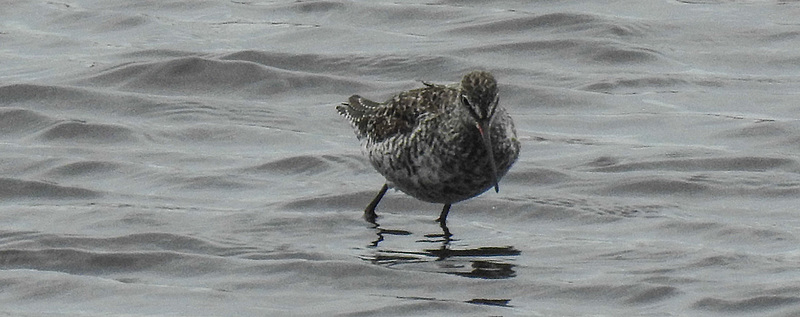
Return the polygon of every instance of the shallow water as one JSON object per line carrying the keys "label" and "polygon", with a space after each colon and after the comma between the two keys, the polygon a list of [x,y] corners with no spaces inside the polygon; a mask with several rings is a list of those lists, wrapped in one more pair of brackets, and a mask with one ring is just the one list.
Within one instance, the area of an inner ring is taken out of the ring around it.
{"label": "shallow water", "polygon": [[[794,316],[800,314],[800,198],[800,75],[800,7],[792,1],[563,1],[559,2],[497,1],[382,2],[364,1],[178,1],[7,2],[0,14],[0,276],[0,316],[42,316],[187,315],[196,316],[334,315],[621,316]],[[448,220],[453,239],[444,239],[434,220],[441,208],[390,190],[378,209],[378,228],[361,219],[362,211],[384,182],[362,157],[354,133],[333,107],[355,93],[379,101],[426,81],[449,83],[473,69],[491,70],[500,81],[501,101],[515,120],[522,147],[519,161],[500,183],[500,190],[454,205]]]}

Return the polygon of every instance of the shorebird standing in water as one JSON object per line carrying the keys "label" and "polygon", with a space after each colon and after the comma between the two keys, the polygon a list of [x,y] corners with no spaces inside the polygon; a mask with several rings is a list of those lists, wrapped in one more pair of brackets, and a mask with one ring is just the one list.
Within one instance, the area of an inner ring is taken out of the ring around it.
{"label": "shorebird standing in water", "polygon": [[387,181],[365,210],[365,219],[374,224],[377,217],[375,209],[389,187],[393,187],[422,201],[444,204],[438,220],[446,236],[451,236],[445,222],[452,204],[474,197],[492,188],[499,192],[498,182],[506,173],[518,157],[520,147],[512,119],[499,103],[497,82],[489,72],[475,71],[464,76],[459,84],[441,85],[422,82],[426,87],[403,92],[382,103],[371,101],[356,95],[351,96],[348,102],[337,106],[338,112],[349,120],[362,144],[363,151],[375,169],[385,177]]}

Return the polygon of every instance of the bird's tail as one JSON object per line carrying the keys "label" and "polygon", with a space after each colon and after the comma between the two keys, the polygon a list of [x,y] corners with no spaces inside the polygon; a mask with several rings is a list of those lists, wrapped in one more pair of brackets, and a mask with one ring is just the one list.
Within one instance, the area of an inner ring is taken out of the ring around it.
{"label": "bird's tail", "polygon": [[380,104],[376,102],[366,99],[358,95],[354,95],[349,98],[348,102],[345,102],[337,106],[336,108],[340,115],[341,115],[348,119],[353,125],[357,125],[361,120],[366,115],[373,109],[379,106]]}

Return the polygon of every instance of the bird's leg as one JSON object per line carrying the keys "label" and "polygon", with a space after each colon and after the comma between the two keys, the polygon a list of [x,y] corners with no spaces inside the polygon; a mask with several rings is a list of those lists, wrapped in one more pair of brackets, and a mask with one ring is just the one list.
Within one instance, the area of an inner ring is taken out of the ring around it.
{"label": "bird's leg", "polygon": [[435,221],[439,222],[440,226],[441,227],[443,231],[444,237],[448,239],[452,236],[446,224],[446,219],[450,209],[451,205],[451,204],[447,203],[449,204],[445,204],[438,219]]}
{"label": "bird's leg", "polygon": [[382,198],[388,190],[388,184],[384,184],[383,186],[376,196],[369,204],[366,208],[364,214],[364,218],[369,222],[375,224],[376,218],[379,216],[375,213],[375,209]]}

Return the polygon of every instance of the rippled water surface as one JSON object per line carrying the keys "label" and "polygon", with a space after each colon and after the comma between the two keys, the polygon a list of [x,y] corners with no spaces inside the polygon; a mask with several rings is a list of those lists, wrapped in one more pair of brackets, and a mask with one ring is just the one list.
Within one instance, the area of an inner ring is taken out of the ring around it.
{"label": "rippled water surface", "polygon": [[[800,314],[800,93],[800,5],[794,1],[187,1],[5,1],[0,19],[0,316],[368,316],[372,315],[579,316],[795,316]],[[513,116],[522,145],[520,159],[494,192],[454,205],[447,222],[454,237],[446,240],[435,220],[441,207],[390,191],[378,208],[378,226],[362,220],[362,212],[384,181],[362,156],[350,126],[333,108],[354,93],[380,101],[425,82],[451,83],[473,69],[491,70],[500,81],[501,101]]]}

